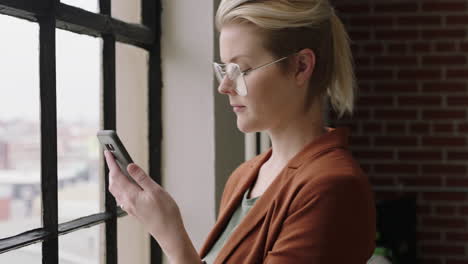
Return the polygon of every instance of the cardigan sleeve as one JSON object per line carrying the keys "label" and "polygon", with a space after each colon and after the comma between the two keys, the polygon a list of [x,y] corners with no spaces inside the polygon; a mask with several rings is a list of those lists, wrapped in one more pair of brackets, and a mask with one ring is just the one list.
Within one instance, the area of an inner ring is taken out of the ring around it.
{"label": "cardigan sleeve", "polygon": [[343,177],[330,177],[326,180],[309,188],[301,193],[309,193],[309,195],[299,195],[291,205],[290,213],[286,218],[271,250],[267,252],[263,263],[272,264],[295,263],[329,264],[334,263],[363,264],[370,258],[375,246],[375,209],[373,200],[370,190],[358,179],[354,176],[347,176]]}

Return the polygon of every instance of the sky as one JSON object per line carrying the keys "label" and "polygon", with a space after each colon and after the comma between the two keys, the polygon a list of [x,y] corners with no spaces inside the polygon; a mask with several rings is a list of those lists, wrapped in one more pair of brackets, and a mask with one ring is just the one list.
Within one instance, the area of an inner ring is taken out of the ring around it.
{"label": "sky", "polygon": [[[8,16],[0,15],[0,78],[0,121],[9,121],[15,119],[38,121],[40,116],[39,101],[39,24]],[[57,29],[56,33],[57,71],[57,111],[58,119],[74,121],[81,120],[95,122],[99,121],[99,104],[101,73],[101,39],[77,34]],[[62,2],[92,11],[97,11],[97,1],[85,0],[62,0]]]}

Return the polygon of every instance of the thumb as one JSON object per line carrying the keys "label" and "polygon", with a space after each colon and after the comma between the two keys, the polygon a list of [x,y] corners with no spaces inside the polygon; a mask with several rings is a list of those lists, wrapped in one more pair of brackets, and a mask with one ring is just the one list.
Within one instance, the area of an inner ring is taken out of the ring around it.
{"label": "thumb", "polygon": [[127,170],[130,175],[136,182],[140,187],[144,189],[148,189],[151,185],[152,184],[152,180],[144,171],[144,170],[134,163],[132,163],[127,166]]}

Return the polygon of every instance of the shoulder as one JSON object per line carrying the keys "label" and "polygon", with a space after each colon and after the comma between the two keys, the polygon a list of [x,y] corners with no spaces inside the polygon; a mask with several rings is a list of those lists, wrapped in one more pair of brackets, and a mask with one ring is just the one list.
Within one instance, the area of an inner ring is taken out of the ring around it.
{"label": "shoulder", "polygon": [[298,202],[302,203],[318,197],[332,197],[336,199],[340,197],[352,197],[352,199],[368,200],[372,201],[371,187],[367,176],[360,167],[358,163],[352,156],[350,152],[345,149],[337,148],[305,161],[301,166],[297,168],[291,181],[292,188],[295,189],[297,195],[296,197]]}

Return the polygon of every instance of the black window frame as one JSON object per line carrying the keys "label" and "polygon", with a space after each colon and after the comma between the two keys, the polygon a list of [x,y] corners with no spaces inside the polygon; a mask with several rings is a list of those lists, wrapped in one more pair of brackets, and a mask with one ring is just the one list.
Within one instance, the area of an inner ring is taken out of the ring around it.
{"label": "black window frame", "polygon": [[[117,264],[117,218],[127,214],[116,206],[115,200],[108,190],[108,177],[105,177],[105,212],[90,215],[64,223],[58,224],[57,165],[57,129],[56,88],[56,28],[86,35],[103,38],[102,53],[103,97],[101,112],[103,110],[103,129],[116,129],[116,61],[115,49],[116,41],[139,47],[147,51],[149,55],[148,74],[148,109],[149,173],[156,182],[161,183],[161,141],[162,137],[161,98],[162,81],[161,74],[160,38],[161,34],[161,0],[141,0],[141,24],[128,23],[111,17],[111,0],[99,0],[100,13],[95,13],[62,3],[58,0],[0,0],[0,14],[28,20],[39,24],[39,49],[41,144],[41,191],[43,208],[42,213],[43,227],[26,231],[17,235],[0,239],[0,254],[36,243],[42,242],[42,264],[59,264],[58,236],[103,223],[105,224],[105,264]],[[162,251],[154,239],[148,235],[151,240],[151,264],[162,263]],[[108,175],[108,169],[105,165],[104,175]]]}

